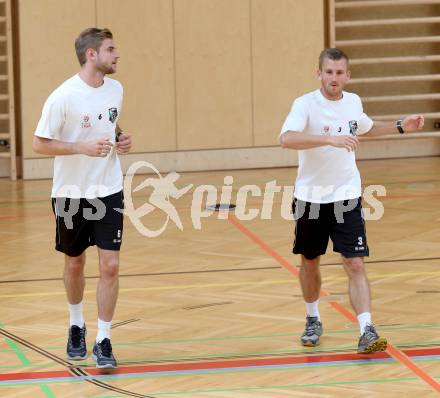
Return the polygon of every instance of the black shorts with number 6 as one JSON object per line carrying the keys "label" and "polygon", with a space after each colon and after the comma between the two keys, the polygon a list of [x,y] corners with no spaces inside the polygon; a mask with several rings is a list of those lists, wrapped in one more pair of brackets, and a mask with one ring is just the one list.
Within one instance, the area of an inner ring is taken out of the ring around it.
{"label": "black shorts with number 6", "polygon": [[325,204],[305,202],[295,198],[292,204],[292,210],[296,221],[295,234],[295,238],[293,248],[293,253],[297,254],[301,254],[308,259],[313,259],[326,253],[329,237],[333,243],[333,251],[340,253],[347,258],[369,256],[369,249],[367,243],[365,225],[360,198]]}
{"label": "black shorts with number 6", "polygon": [[69,256],[74,257],[81,255],[89,246],[97,245],[100,249],[119,251],[121,246],[123,229],[123,211],[124,207],[123,192],[121,191],[105,197],[94,199],[90,199],[52,198],[52,207],[56,220],[56,245],[55,249],[64,253]]}

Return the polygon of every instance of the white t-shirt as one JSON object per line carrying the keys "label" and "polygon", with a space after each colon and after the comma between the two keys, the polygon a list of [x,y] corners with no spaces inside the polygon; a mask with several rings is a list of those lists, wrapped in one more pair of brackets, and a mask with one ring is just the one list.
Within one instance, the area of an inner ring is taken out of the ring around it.
{"label": "white t-shirt", "polygon": [[[68,142],[87,141],[108,138],[114,145],[116,124],[121,111],[123,92],[122,86],[118,81],[105,77],[103,85],[97,88],[92,87],[83,81],[78,74],[67,80],[52,92],[44,104],[42,115],[35,132],[36,136]],[[80,154],[63,156],[55,156],[52,197],[89,198],[104,197],[122,190],[122,172],[118,156],[113,146],[110,153],[105,157],[92,157]]]}
{"label": "white t-shirt", "polygon": [[[361,181],[359,172],[356,165],[354,152],[349,152],[344,148],[337,148],[330,146],[322,146],[320,147],[298,151],[299,166],[294,195],[297,199],[315,203],[329,203],[349,199],[353,199],[361,196]],[[343,91],[343,98],[337,101],[332,101],[325,98],[318,89],[296,99],[293,104],[291,110],[284,123],[280,135],[288,131],[301,132],[313,135],[359,135],[364,134],[372,128],[373,122],[363,111],[361,99],[355,94]]]}

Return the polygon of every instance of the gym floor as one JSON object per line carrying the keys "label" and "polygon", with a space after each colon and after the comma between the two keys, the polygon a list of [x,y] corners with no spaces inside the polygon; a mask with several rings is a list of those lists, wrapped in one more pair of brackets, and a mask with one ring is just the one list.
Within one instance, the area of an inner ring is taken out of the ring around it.
{"label": "gym floor", "polygon": [[[288,218],[291,190],[296,174],[295,168],[184,173],[174,183],[179,190],[193,184],[191,189],[179,198],[167,198],[177,211],[158,237],[148,237],[146,231],[157,231],[167,222],[167,214],[159,208],[147,207],[150,212],[138,220],[143,229],[126,216],[121,255],[119,299],[112,328],[112,342],[119,367],[113,374],[99,372],[91,359],[75,362],[65,359],[68,314],[62,278],[63,255],[54,250],[55,225],[50,204],[51,181],[18,181],[0,180],[0,246],[2,254],[0,275],[0,397],[181,397],[202,398],[355,397],[435,397],[440,393],[440,200],[440,157],[386,160],[358,161],[364,186],[384,185],[387,196],[377,197],[384,207],[383,218],[367,221],[367,235],[371,252],[366,264],[372,290],[373,318],[379,332],[390,341],[388,351],[372,355],[357,355],[356,350],[359,331],[347,293],[347,277],[330,243],[321,268],[323,280],[320,309],[325,331],[319,348],[304,348],[299,343],[305,320],[305,309],[297,277],[299,257],[291,254],[294,225]],[[245,185],[255,185],[262,190],[248,195],[245,215],[255,208],[259,216],[248,220],[237,212],[205,212],[197,230],[195,192],[201,185],[212,185],[217,191],[217,197],[211,196],[207,202],[227,202],[228,187],[232,186],[231,203],[243,206],[243,197],[237,199],[237,191]],[[87,253],[85,307],[89,352],[96,333],[97,316],[95,294],[98,271],[96,248],[89,248]],[[152,189],[143,189],[132,194],[135,208],[148,202]],[[159,204],[166,193],[159,186],[154,193]],[[139,185],[148,176],[136,176],[134,182]],[[275,181],[281,192],[267,182]],[[367,210],[374,203],[364,202]]]}

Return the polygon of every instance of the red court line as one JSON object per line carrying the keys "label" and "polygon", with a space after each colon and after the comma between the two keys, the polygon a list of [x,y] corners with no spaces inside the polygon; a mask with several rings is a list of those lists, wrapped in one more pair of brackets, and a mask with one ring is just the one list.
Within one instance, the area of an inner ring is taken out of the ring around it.
{"label": "red court line", "polygon": [[[280,263],[280,265],[296,276],[299,275],[298,269],[288,262],[285,258],[280,255],[272,248],[255,234],[245,227],[236,217],[229,213],[228,221],[248,237],[267,253]],[[434,379],[410,360],[409,358],[390,343],[388,343],[387,353],[398,361],[404,365],[420,378],[433,387],[436,391],[440,392],[440,384]],[[357,324],[357,319],[352,313],[336,302],[331,302],[331,305],[339,312],[352,322]],[[325,295],[325,296],[330,294],[326,291],[322,291],[321,296]]]}
{"label": "red court line", "polygon": [[34,372],[10,373],[0,374],[0,381],[4,381],[4,382],[8,381],[27,380],[42,379],[53,378],[72,377],[72,374],[66,370],[61,371],[56,371]]}
{"label": "red court line", "polygon": [[[147,373],[168,372],[223,369],[228,368],[243,368],[259,366],[268,366],[321,363],[334,363],[346,361],[359,361],[383,359],[388,359],[392,356],[385,352],[377,353],[373,355],[361,354],[354,353],[342,353],[310,355],[292,356],[269,358],[256,358],[232,360],[182,362],[178,363],[164,363],[133,366],[121,366],[110,373],[113,374]],[[67,370],[59,371],[25,372],[0,374],[0,381],[9,381],[72,377],[72,374]],[[440,355],[440,347],[433,348],[411,349],[404,350],[404,356],[419,356]],[[88,375],[96,376],[105,373],[101,369],[91,368],[85,368]]]}
{"label": "red court line", "polygon": [[333,301],[331,301],[328,303],[341,314],[348,319],[353,323],[357,324],[357,318],[348,310],[343,306],[337,302]]}
{"label": "red court line", "polygon": [[[433,387],[436,391],[440,392],[440,384],[434,379],[410,360],[403,352],[399,350],[392,344],[389,341],[388,343],[386,352],[395,359],[399,362],[406,366],[415,374],[420,378]],[[357,324],[357,319],[351,312],[347,310],[337,302],[329,302],[332,306],[353,323]]]}
{"label": "red court line", "polygon": [[392,357],[408,367],[410,370],[436,390],[436,391],[440,393],[440,384],[428,374],[411,361],[408,356],[407,356],[402,352],[396,348],[392,344],[388,344],[387,351]]}
{"label": "red court line", "polygon": [[290,272],[297,277],[299,277],[299,272],[297,268],[288,262],[284,257],[279,254],[270,246],[263,241],[255,234],[248,229],[233,216],[229,214],[228,221],[234,225],[238,229],[247,236],[265,251],[269,255],[277,260],[280,265],[284,268]]}

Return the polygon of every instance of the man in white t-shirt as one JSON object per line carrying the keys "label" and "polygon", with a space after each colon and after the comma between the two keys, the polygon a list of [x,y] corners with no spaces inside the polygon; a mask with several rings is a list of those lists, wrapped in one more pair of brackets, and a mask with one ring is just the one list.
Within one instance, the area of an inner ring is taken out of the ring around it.
{"label": "man in white t-shirt", "polygon": [[298,150],[299,167],[295,187],[293,207],[296,223],[293,253],[301,255],[300,281],[307,312],[305,331],[301,337],[301,343],[305,346],[317,346],[323,331],[318,306],[321,285],[320,256],[325,254],[329,238],[333,241],[333,250],[341,254],[345,270],[348,276],[350,301],[359,321],[360,335],[358,346],[358,353],[370,353],[386,350],[387,339],[379,337],[372,323],[370,289],[362,258],[369,255],[361,204],[361,182],[354,153],[360,143],[356,135],[374,136],[418,130],[423,127],[424,119],[422,115],[413,115],[397,121],[389,122],[372,121],[363,111],[361,100],[357,95],[343,90],[350,77],[348,57],[340,50],[331,47],[320,54],[318,76],[321,81],[321,88],[296,99],[281,131],[280,140],[282,147]]}
{"label": "man in white t-shirt", "polygon": [[36,129],[33,142],[34,151],[42,154],[55,156],[52,195],[52,205],[56,221],[56,250],[65,253],[64,281],[70,313],[70,326],[66,352],[69,359],[83,359],[87,358],[86,329],[83,313],[85,251],[89,246],[96,245],[98,249],[100,278],[97,285],[98,331],[92,354],[98,368],[115,368],[117,364],[113,354],[110,339],[110,329],[118,293],[119,252],[121,244],[123,227],[123,209],[122,172],[118,155],[128,153],[131,147],[131,136],[122,132],[117,124],[122,105],[123,89],[119,82],[105,76],[115,72],[119,54],[113,41],[112,33],[107,29],[90,28],[83,31],[75,41],[75,48],[81,68],[80,72],[64,82],[50,95],[44,105],[41,118]]}

